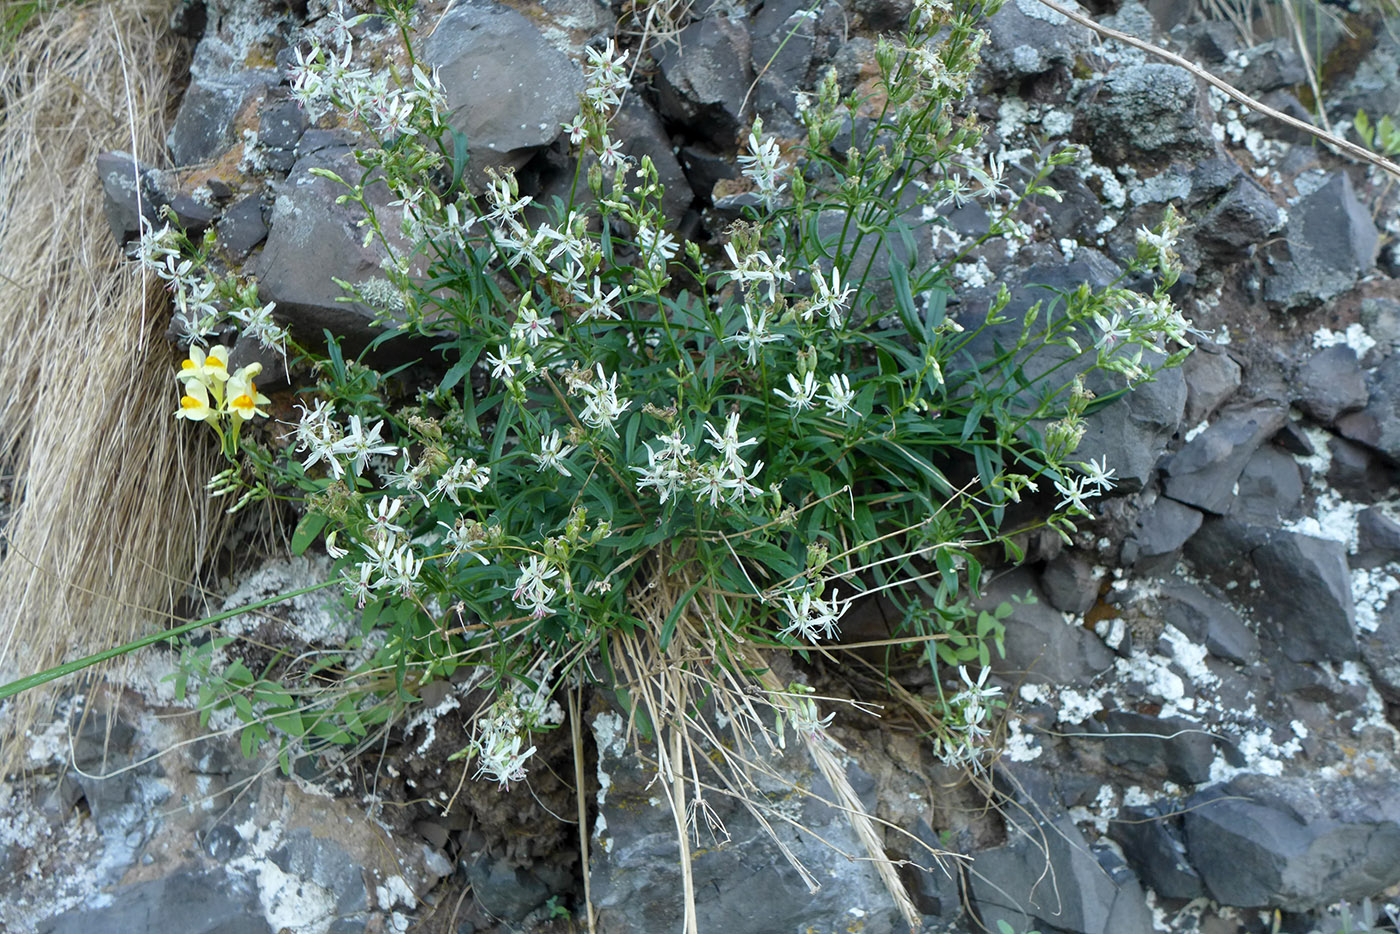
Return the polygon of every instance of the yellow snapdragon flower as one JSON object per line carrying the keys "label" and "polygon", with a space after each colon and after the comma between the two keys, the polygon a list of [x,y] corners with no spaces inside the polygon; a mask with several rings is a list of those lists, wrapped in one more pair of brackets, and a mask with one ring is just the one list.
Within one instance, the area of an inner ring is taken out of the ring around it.
{"label": "yellow snapdragon flower", "polygon": [[196,380],[190,380],[185,387],[185,391],[180,400],[180,409],[174,414],[178,418],[183,418],[194,421],[204,421],[216,414],[216,409],[210,406],[208,393],[203,383]]}
{"label": "yellow snapdragon flower", "polygon": [[229,350],[226,346],[216,345],[207,354],[198,346],[191,346],[189,358],[181,362],[181,369],[176,377],[182,380],[196,380],[207,385],[226,382],[230,377],[228,367]]}
{"label": "yellow snapdragon flower", "polygon": [[261,364],[253,363],[242,368],[228,378],[225,394],[226,398],[226,410],[237,419],[249,420],[256,416],[267,417],[267,412],[257,406],[270,404],[269,398],[258,392],[253,378],[261,372]]}

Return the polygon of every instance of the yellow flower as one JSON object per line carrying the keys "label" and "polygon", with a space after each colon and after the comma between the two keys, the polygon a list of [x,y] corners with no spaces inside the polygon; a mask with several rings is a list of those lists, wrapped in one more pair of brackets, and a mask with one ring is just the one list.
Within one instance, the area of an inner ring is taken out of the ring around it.
{"label": "yellow flower", "polygon": [[226,407],[228,412],[245,420],[249,420],[256,416],[267,417],[267,412],[257,407],[271,403],[269,398],[257,391],[253,378],[261,372],[261,364],[253,363],[240,369],[228,379],[226,394]]}
{"label": "yellow flower", "polygon": [[185,392],[180,401],[180,409],[174,414],[178,418],[183,418],[195,421],[203,421],[215,414],[215,410],[209,405],[209,397],[204,385],[198,381],[192,380],[186,383]]}
{"label": "yellow flower", "polygon": [[179,380],[197,380],[207,385],[212,381],[223,383],[229,379],[228,364],[229,350],[226,346],[216,345],[207,354],[197,346],[191,346],[189,358],[181,362],[181,371],[176,375]]}

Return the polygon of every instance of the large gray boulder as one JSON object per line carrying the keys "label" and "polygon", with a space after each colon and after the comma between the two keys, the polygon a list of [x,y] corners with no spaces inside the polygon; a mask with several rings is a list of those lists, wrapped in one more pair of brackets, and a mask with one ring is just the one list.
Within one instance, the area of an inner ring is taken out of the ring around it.
{"label": "large gray boulder", "polygon": [[1272,242],[1265,256],[1266,271],[1263,277],[1263,293],[1266,300],[1288,309],[1325,302],[1350,289],[1375,263],[1379,246],[1379,237],[1369,208],[1359,200],[1346,173],[1339,171],[1290,209],[1289,221],[1283,235]]}

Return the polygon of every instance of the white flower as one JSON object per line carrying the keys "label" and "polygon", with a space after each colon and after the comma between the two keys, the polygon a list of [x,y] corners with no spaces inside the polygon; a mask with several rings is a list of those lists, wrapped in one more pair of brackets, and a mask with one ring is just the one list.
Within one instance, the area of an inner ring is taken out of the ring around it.
{"label": "white flower", "polygon": [[731,264],[735,267],[733,272],[727,274],[731,281],[743,283],[751,282],[766,284],[769,302],[776,301],[779,282],[791,282],[791,274],[785,269],[786,259],[780,254],[775,261],[766,251],[758,250],[749,254],[740,260],[732,240],[724,246]]}
{"label": "white flower", "polygon": [[478,493],[484,490],[490,479],[490,468],[476,463],[474,459],[466,459],[458,458],[455,463],[444,472],[434,487],[433,494],[439,497],[446,496],[456,505],[460,505],[459,494],[463,488]]}
{"label": "white flower", "polygon": [[655,269],[664,269],[666,264],[675,257],[678,247],[675,237],[670,233],[663,230],[656,230],[644,223],[637,228],[636,238],[649,267]]}
{"label": "white flower", "polygon": [[727,419],[725,429],[722,434],[707,422],[704,429],[712,436],[705,441],[718,451],[725,469],[742,475],[747,468],[747,463],[739,454],[740,450],[758,443],[757,437],[751,437],[741,442],[737,437],[739,418],[739,412],[732,412]]}
{"label": "white flower", "polygon": [[782,398],[794,412],[800,412],[812,407],[818,388],[813,372],[808,372],[800,382],[794,374],[788,374],[787,380],[791,393],[786,393],[779,388],[774,388],[774,394]]}
{"label": "white flower", "polygon": [[674,460],[666,456],[665,449],[659,454],[653,451],[649,444],[643,442],[648,454],[648,463],[646,467],[634,466],[629,468],[640,475],[636,485],[639,492],[652,488],[656,489],[662,504],[679,492],[683,485],[685,474],[675,466]]}
{"label": "white flower", "polygon": [[516,320],[512,325],[511,336],[518,341],[523,339],[531,348],[537,347],[541,340],[550,336],[550,321],[548,317],[542,317],[530,303],[524,303],[518,312]]}
{"label": "white flower", "polygon": [[437,524],[447,530],[442,542],[450,548],[446,557],[449,562],[455,561],[464,554],[469,554],[485,565],[490,563],[485,557],[477,553],[477,549],[485,542],[480,527],[477,523],[470,522],[459,516],[455,524],[450,526],[442,521]]}
{"label": "white flower", "polygon": [[752,180],[766,207],[770,209],[776,206],[778,195],[787,185],[779,182],[779,175],[781,155],[776,143],[771,137],[761,142],[752,130],[748,137],[748,147],[751,154],[738,156],[738,162],[743,168],[743,174]]}
{"label": "white flower", "polygon": [[378,422],[367,434],[363,429],[360,417],[353,414],[350,418],[350,430],[330,448],[330,453],[350,456],[352,470],[357,477],[361,475],[371,455],[379,454],[392,455],[398,452],[398,447],[382,442],[380,435],[384,422]]}
{"label": "white flower", "polygon": [[1116,471],[1111,468],[1106,468],[1105,459],[1101,458],[1079,463],[1085,474],[1084,482],[1094,484],[1101,493],[1114,489],[1115,485],[1113,481]]}
{"label": "white flower", "polygon": [[596,429],[605,429],[615,434],[614,421],[630,406],[630,401],[619,401],[617,394],[617,373],[613,374],[611,378],[605,377],[602,364],[597,364],[598,381],[593,384],[585,384],[582,388],[587,397],[585,405],[578,417],[584,424]]}
{"label": "white flower", "polygon": [[620,316],[612,307],[611,303],[617,300],[621,293],[620,287],[615,287],[605,294],[602,290],[602,285],[599,276],[594,276],[592,282],[592,292],[576,292],[576,297],[587,306],[578,318],[578,323],[584,323],[595,318],[611,320],[620,320]]}
{"label": "white flower", "polygon": [[825,406],[829,414],[839,417],[852,410],[855,394],[850,386],[848,377],[842,373],[827,380],[827,391],[823,398]]}
{"label": "white flower", "polygon": [[497,355],[487,354],[486,361],[491,367],[491,373],[494,378],[509,380],[513,378],[515,372],[514,368],[520,365],[523,361],[523,357],[511,353],[506,345],[502,344],[498,346]]}
{"label": "white flower", "polygon": [[747,361],[750,366],[757,366],[758,356],[763,344],[784,340],[784,335],[768,332],[768,314],[766,310],[760,313],[758,319],[754,319],[752,309],[746,304],[743,309],[746,321],[747,331],[722,339],[726,343],[734,342],[743,345],[747,353]]}
{"label": "white flower", "polygon": [[626,163],[627,158],[623,150],[622,142],[605,135],[600,142],[598,157],[601,164],[604,168],[614,169]]}
{"label": "white flower", "polygon": [[575,449],[573,445],[566,445],[562,441],[556,428],[548,438],[541,440],[541,453],[529,455],[536,463],[539,472],[552,468],[565,477],[571,477],[572,474],[562,459]]}
{"label": "white flower", "polygon": [[373,540],[380,541],[388,537],[393,537],[403,532],[404,528],[392,522],[402,507],[402,499],[385,497],[378,501],[377,507],[373,504],[366,504],[366,511],[370,521],[369,529],[372,534]]}
{"label": "white flower", "polygon": [[533,554],[526,563],[518,565],[520,571],[512,597],[514,603],[519,607],[531,610],[531,615],[538,619],[553,612],[548,605],[556,594],[555,588],[548,586],[547,581],[559,575],[559,570]]}
{"label": "white flower", "polygon": [[830,284],[826,280],[819,269],[814,269],[812,274],[817,293],[808,310],[811,315],[819,314],[829,317],[831,328],[839,328],[843,320],[843,315],[850,297],[854,290],[850,287],[843,289],[839,269],[833,268]]}
{"label": "white flower", "polygon": [[581,114],[575,116],[572,121],[561,124],[563,130],[568,131],[571,145],[577,145],[583,142],[587,137],[587,128]]}
{"label": "white flower", "polygon": [[1055,481],[1055,489],[1063,497],[1057,507],[1062,509],[1068,507],[1072,510],[1087,514],[1089,511],[1085,501],[1098,495],[1101,488],[1087,489],[1088,477],[1072,477],[1065,482]]}
{"label": "white flower", "polygon": [[508,790],[510,782],[525,780],[525,764],[537,748],[533,746],[522,748],[525,741],[520,733],[519,715],[511,716],[496,712],[499,703],[492,708],[492,716],[482,718],[478,723],[477,733],[472,742],[472,748],[477,758],[478,767],[474,777],[497,782],[501,791]]}
{"label": "white flower", "polygon": [[841,605],[836,598],[836,591],[832,591],[830,600],[824,600],[815,596],[810,587],[801,592],[796,599],[790,594],[784,594],[782,598],[783,608],[790,618],[790,624],[779,632],[780,636],[798,633],[814,644],[820,639],[831,639],[837,634],[837,624],[850,604]]}

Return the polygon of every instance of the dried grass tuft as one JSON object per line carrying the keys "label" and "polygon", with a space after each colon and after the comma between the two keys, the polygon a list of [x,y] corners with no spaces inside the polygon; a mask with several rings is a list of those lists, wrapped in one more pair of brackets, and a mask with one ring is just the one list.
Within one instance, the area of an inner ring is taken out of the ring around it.
{"label": "dried grass tuft", "polygon": [[[165,316],[160,291],[122,260],[106,223],[94,159],[104,149],[134,150],[146,162],[159,164],[179,49],[168,39],[169,0],[105,0],[87,4],[66,4],[41,12],[0,65],[0,305],[0,463],[15,479],[0,578],[0,680],[50,667],[66,658],[122,643],[165,616],[200,560],[217,543],[220,516],[199,487],[211,465],[191,463],[173,420],[172,359],[161,336]],[[22,765],[24,732],[47,711],[52,694],[36,691],[15,699],[0,719],[0,775]]]}

